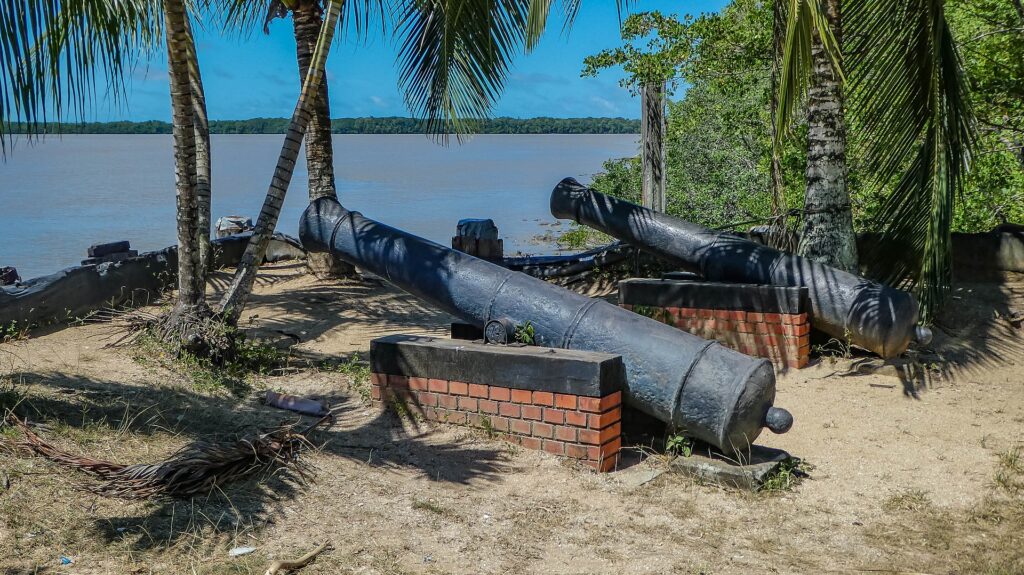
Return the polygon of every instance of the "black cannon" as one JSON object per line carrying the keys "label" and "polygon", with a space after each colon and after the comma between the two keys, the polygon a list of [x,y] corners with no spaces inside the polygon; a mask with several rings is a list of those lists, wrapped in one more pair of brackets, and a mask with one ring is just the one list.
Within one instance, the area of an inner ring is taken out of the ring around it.
{"label": "black cannon", "polygon": [[773,407],[776,381],[771,363],[762,359],[755,359],[597,299],[588,298],[565,289],[451,249],[363,217],[360,213],[349,211],[332,199],[320,199],[309,205],[300,222],[300,238],[310,251],[327,251],[384,278],[404,290],[480,328],[533,323],[535,343],[544,346],[621,354],[627,373],[626,401],[640,410],[686,430],[688,434],[729,452],[748,447],[765,426],[777,433],[787,432],[793,421],[787,410]]}
{"label": "black cannon", "polygon": [[843,339],[887,358],[896,356],[905,351],[911,341],[926,343],[931,339],[931,331],[918,324],[919,312],[917,301],[909,293],[726,233],[714,231],[589,189],[569,177],[559,183],[552,192],[550,207],[554,217],[574,220],[674,262],[710,280],[807,287],[815,327],[837,338]]}

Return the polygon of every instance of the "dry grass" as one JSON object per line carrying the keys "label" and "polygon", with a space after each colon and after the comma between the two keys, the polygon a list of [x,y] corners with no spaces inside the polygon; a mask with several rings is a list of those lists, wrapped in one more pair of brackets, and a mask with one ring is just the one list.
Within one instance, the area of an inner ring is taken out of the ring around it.
{"label": "dry grass", "polygon": [[[793,410],[798,422],[792,433],[760,439],[816,464],[809,478],[769,497],[704,486],[670,474],[642,483],[637,479],[657,469],[651,461],[605,476],[582,471],[552,456],[512,446],[486,434],[410,420],[369,409],[363,400],[367,341],[385,332],[437,333],[448,320],[391,289],[299,279],[256,293],[252,310],[267,324],[304,337],[296,352],[318,367],[249,374],[239,396],[199,385],[182,365],[128,358],[130,351],[96,348],[97,326],[81,326],[0,347],[0,405],[47,427],[39,433],[62,450],[125,463],[161,461],[198,439],[226,443],[299,418],[261,405],[257,397],[267,388],[323,400],[342,409],[334,426],[311,437],[320,449],[308,455],[316,469],[309,484],[294,484],[277,475],[260,475],[188,501],[123,501],[89,494],[76,487],[81,475],[41,459],[0,455],[0,574],[59,573],[58,556],[74,558],[73,573],[262,574],[271,559],[297,557],[328,537],[336,548],[300,571],[301,575],[411,573],[735,573],[883,572],[1024,574],[1024,480],[1020,431],[1024,416],[1017,365],[988,364],[915,395],[905,393],[900,380],[876,374],[832,375],[829,365],[787,375],[779,384],[779,404]],[[252,545],[256,552],[230,559],[229,549]],[[0,426],[0,437],[17,437],[16,432]]]}
{"label": "dry grass", "polygon": [[1020,445],[993,455],[996,460],[993,484],[977,503],[967,509],[951,509],[934,505],[926,492],[914,489],[901,490],[893,493],[883,501],[883,506],[890,514],[888,519],[869,528],[869,541],[895,554],[910,551],[917,556],[916,570],[932,572],[978,573],[989,575],[1007,575],[1024,573],[1024,492],[1019,488],[1024,482],[1024,470],[1020,458]]}
{"label": "dry grass", "polygon": [[909,511],[913,512],[927,509],[932,504],[926,491],[916,489],[899,490],[893,493],[883,501],[882,506],[888,512]]}

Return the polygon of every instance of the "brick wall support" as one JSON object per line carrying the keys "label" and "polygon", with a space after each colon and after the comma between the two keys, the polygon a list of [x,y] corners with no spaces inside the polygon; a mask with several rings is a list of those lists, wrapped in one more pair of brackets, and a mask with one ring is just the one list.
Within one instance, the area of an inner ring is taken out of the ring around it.
{"label": "brick wall support", "polygon": [[518,389],[484,383],[373,373],[371,377],[371,402],[380,407],[389,407],[432,421],[480,428],[521,446],[575,459],[597,471],[610,471],[617,465],[621,441],[622,392],[618,391],[599,397],[524,389]]}

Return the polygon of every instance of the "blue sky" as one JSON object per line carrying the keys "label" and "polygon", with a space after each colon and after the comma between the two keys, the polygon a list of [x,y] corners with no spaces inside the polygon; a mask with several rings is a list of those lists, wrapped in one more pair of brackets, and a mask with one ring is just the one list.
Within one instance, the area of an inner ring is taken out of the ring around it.
{"label": "blue sky", "polygon": [[[608,70],[596,78],[579,78],[583,57],[621,44],[614,0],[585,0],[574,27],[567,35],[555,24],[534,52],[516,59],[504,93],[495,110],[495,115],[518,117],[548,116],[561,117],[607,116],[638,117],[638,103],[617,83],[623,74],[617,70]],[[300,89],[290,20],[276,20],[269,36],[255,33],[247,38],[222,37],[214,28],[198,31],[197,41],[211,119],[242,119],[256,117],[289,117]],[[347,38],[333,47],[327,67],[333,117],[384,116],[409,116],[397,86],[394,42],[378,37],[365,41]],[[92,117],[97,121],[170,119],[170,111],[165,61],[159,55],[137,67],[128,86],[127,99],[120,108],[101,104]],[[636,0],[634,11],[656,10],[679,14],[718,10],[726,3],[722,0]]]}

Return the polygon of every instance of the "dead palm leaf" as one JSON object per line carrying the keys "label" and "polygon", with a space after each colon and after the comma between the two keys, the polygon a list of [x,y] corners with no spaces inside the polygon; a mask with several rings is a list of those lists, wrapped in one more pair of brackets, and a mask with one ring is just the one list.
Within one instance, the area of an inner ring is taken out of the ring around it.
{"label": "dead palm leaf", "polygon": [[66,467],[84,471],[97,480],[82,485],[86,490],[101,495],[125,499],[144,499],[164,497],[185,498],[208,495],[224,485],[281,468],[295,469],[304,478],[304,466],[299,459],[301,448],[311,446],[306,435],[328,419],[330,415],[322,418],[301,432],[297,432],[291,427],[283,427],[229,444],[198,442],[182,449],[167,459],[156,463],[125,465],[72,454],[59,448],[44,440],[23,421],[10,414],[7,418],[22,432],[24,439],[8,444],[19,451],[42,457]]}

